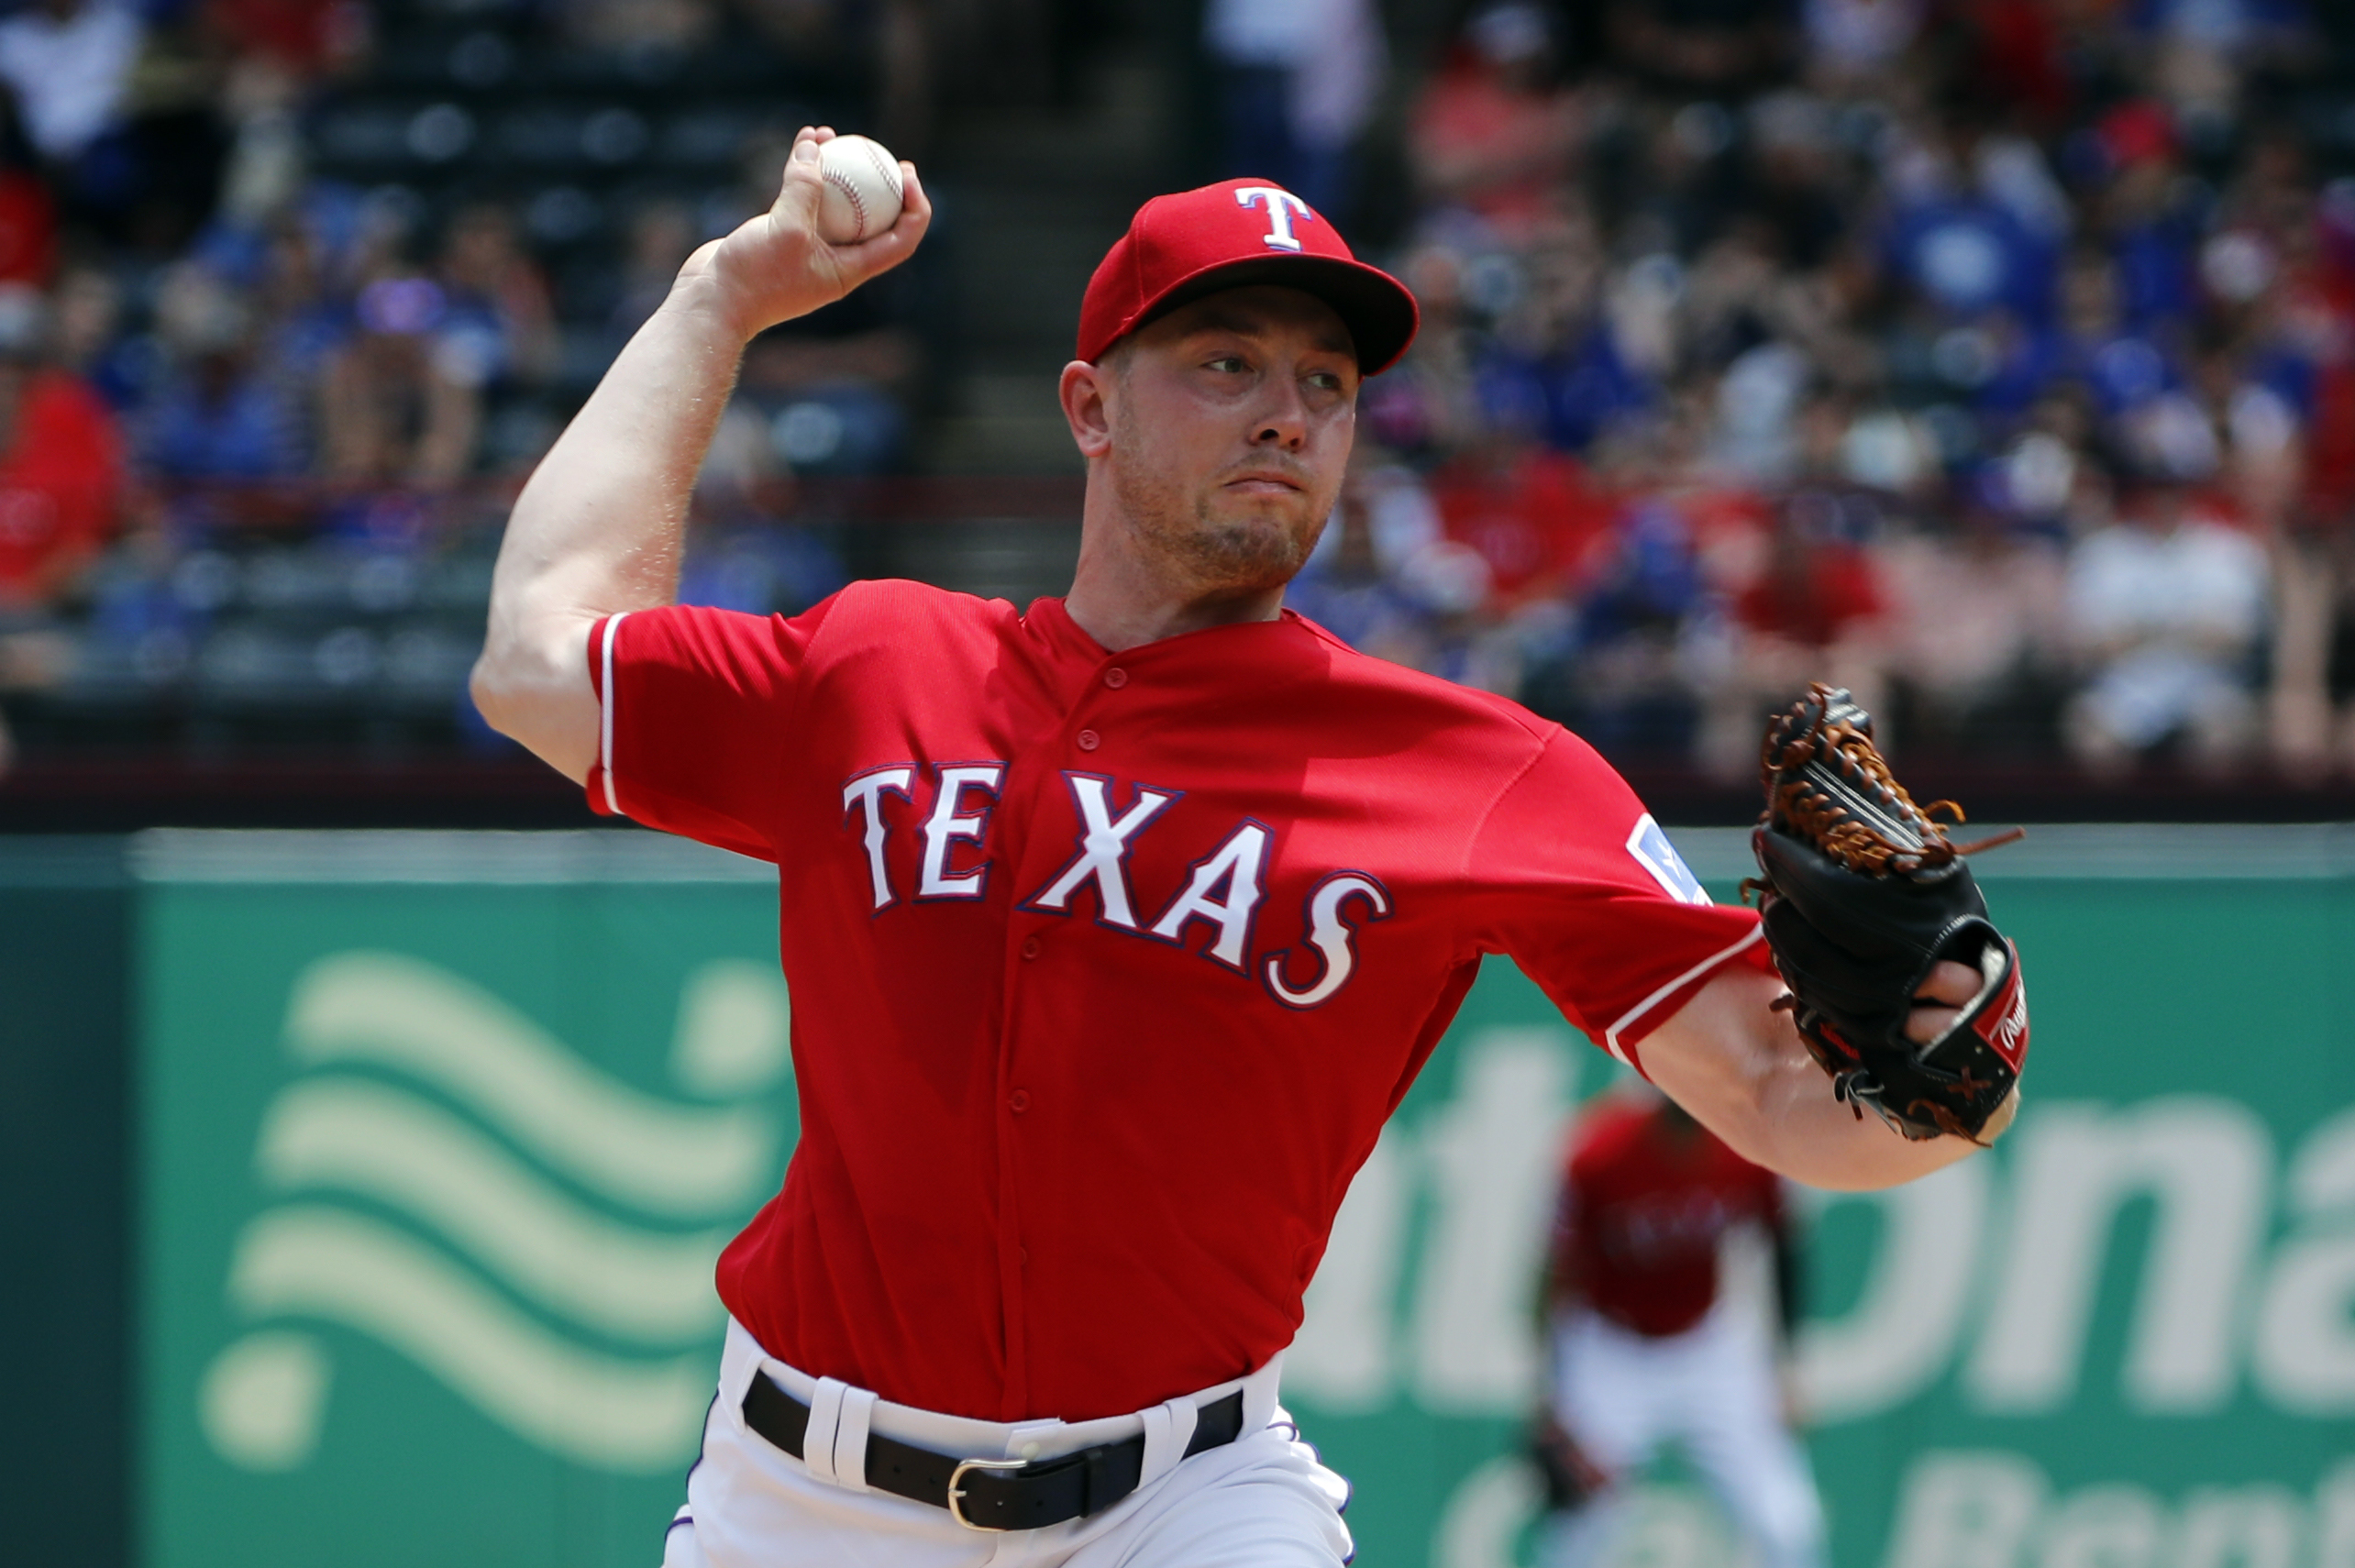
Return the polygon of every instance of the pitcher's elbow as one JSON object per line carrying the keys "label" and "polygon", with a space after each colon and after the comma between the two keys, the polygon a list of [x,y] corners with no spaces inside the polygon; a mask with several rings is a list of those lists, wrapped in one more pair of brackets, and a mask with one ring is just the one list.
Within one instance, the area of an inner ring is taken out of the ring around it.
{"label": "pitcher's elbow", "polygon": [[514,739],[514,681],[495,651],[486,648],[474,663],[470,676],[469,691],[477,711],[490,729]]}

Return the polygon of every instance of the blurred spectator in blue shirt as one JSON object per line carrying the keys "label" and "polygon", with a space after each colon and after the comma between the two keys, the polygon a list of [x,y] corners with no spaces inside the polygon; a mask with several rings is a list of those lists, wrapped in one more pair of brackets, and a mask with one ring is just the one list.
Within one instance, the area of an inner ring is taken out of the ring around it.
{"label": "blurred spectator in blue shirt", "polygon": [[1527,263],[1529,300],[1514,330],[1486,349],[1477,369],[1481,403],[1490,415],[1533,424],[1549,446],[1581,454],[1610,426],[1650,407],[1658,396],[1656,385],[1629,360],[1600,307],[1601,267],[1590,246],[1576,237],[1564,237],[1535,252]]}
{"label": "blurred spectator in blue shirt", "polygon": [[2199,306],[2194,256],[2206,215],[2181,176],[2180,141],[2173,117],[2162,105],[2141,99],[2115,106],[2101,121],[2095,136],[2109,174],[2095,212],[2117,268],[2119,315],[2128,326],[2145,329],[2189,319]]}
{"label": "blurred spectator in blue shirt", "polygon": [[2281,74],[2305,74],[2327,55],[2308,7],[2298,0],[2131,0],[2122,8],[2127,26],[2140,36],[2150,56],[2150,79],[2189,130],[2206,143],[2221,143],[2231,136],[2250,74],[2260,70]]}
{"label": "blurred spectator in blue shirt", "polygon": [[2063,363],[2067,372],[2084,382],[2105,418],[2117,418],[2183,385],[2183,374],[2175,358],[2173,337],[2128,326],[2121,305],[2117,269],[2106,254],[2087,248],[2072,258],[2064,279]]}
{"label": "blurred spectator in blue shirt", "polygon": [[159,332],[169,365],[139,422],[138,445],[142,457],[159,474],[173,480],[255,480],[294,477],[307,469],[306,383],[285,377],[261,356],[258,325],[251,303],[197,263],[183,263],[166,280],[159,307]]}
{"label": "blurred spectator in blue shirt", "polygon": [[1828,89],[1837,92],[1870,93],[1883,85],[1889,72],[1911,50],[1931,10],[1929,0],[1802,0],[1800,9],[1810,73]]}
{"label": "blurred spectator in blue shirt", "polygon": [[1699,715],[1697,686],[1706,673],[1693,645],[1716,634],[1719,611],[1708,591],[1690,523],[1674,502],[1644,498],[1627,507],[1617,521],[1611,546],[1592,587],[1578,605],[1568,690],[1555,698],[1570,709],[1566,722],[1606,756],[1672,758],[1689,756]]}
{"label": "blurred spectator in blue shirt", "polygon": [[1285,603],[1361,651],[1395,658],[1410,637],[1420,610],[1400,589],[1396,570],[1386,569],[1375,520],[1372,490],[1360,470],[1344,485],[1341,501],[1309,566],[1287,590]]}
{"label": "blurred spectator in blue shirt", "polygon": [[71,165],[121,120],[126,92],[146,30],[137,8],[122,0],[39,0],[0,21],[0,78],[15,94],[34,145],[52,164]]}
{"label": "blurred spectator in blue shirt", "polygon": [[488,353],[491,380],[540,385],[553,380],[560,367],[561,348],[548,288],[538,266],[522,248],[512,214],[498,204],[480,203],[462,207],[451,219],[443,241],[437,275],[448,298],[444,334],[465,333]]}
{"label": "blurred spectator in blue shirt", "polygon": [[1929,195],[1896,213],[1886,243],[1890,269],[1923,299],[1950,318],[1969,318],[2000,305],[2026,322],[2041,325],[2051,319],[2055,267],[2051,245],[2027,228],[2011,210],[1979,193],[1964,191]]}
{"label": "blurred spectator in blue shirt", "polygon": [[1204,41],[1213,62],[1225,132],[1222,177],[1263,176],[1296,193],[1312,208],[1338,219],[1345,209],[1350,176],[1349,154],[1369,117],[1388,65],[1381,17],[1371,0],[1211,0],[1204,11]]}

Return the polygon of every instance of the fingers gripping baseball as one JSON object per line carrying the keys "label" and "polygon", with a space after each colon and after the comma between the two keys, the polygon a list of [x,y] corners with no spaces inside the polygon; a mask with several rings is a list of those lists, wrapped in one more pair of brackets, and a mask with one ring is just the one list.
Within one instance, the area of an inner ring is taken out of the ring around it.
{"label": "fingers gripping baseball", "polygon": [[[1962,1018],[1963,1010],[1975,999],[1984,982],[1982,974],[1971,966],[1949,961],[1938,962],[1913,997],[1905,1031],[1906,1038],[1923,1046],[1948,1036]],[[1979,1141],[1991,1143],[2007,1130],[2019,1109],[2017,1088],[1999,1103],[1979,1132]]]}
{"label": "fingers gripping baseball", "polygon": [[1983,982],[1981,973],[1968,966],[1950,961],[1939,961],[1913,997],[1905,1032],[1914,1043],[1926,1043],[1944,1036],[1953,1026],[1962,1009],[1975,998]]}
{"label": "fingers gripping baseball", "polygon": [[719,289],[723,302],[748,337],[772,325],[815,311],[906,259],[920,244],[932,218],[932,208],[912,164],[900,162],[905,201],[897,223],[860,243],[833,244],[823,238],[820,223],[824,190],[819,149],[836,134],[830,127],[804,127],[797,136],[772,206],[698,251],[682,269],[682,280],[705,279]]}

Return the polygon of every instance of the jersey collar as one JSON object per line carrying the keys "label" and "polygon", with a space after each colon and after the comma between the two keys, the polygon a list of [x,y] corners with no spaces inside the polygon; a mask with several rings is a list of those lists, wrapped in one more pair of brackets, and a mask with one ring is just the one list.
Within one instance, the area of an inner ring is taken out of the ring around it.
{"label": "jersey collar", "polygon": [[1304,631],[1314,636],[1308,622],[1288,606],[1276,621],[1236,623],[1197,629],[1126,649],[1117,656],[1106,649],[1071,617],[1062,597],[1043,597],[1033,602],[1024,618],[1057,662],[1071,660],[1094,665],[1116,658],[1130,660],[1158,657],[1168,651],[1198,646],[1213,640],[1222,645],[1240,639],[1272,636],[1288,642]]}

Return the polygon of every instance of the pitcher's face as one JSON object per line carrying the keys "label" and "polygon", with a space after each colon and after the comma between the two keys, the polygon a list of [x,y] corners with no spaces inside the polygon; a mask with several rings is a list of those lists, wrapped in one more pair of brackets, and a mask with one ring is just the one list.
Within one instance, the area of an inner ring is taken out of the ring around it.
{"label": "pitcher's face", "polygon": [[1109,470],[1122,517],[1138,542],[1193,591],[1248,591],[1281,585],[1304,564],[1339,494],[1352,444],[1360,373],[1351,336],[1334,310],[1310,294],[1280,286],[1256,285],[1217,293],[1179,307],[1118,346],[1104,362]]}

